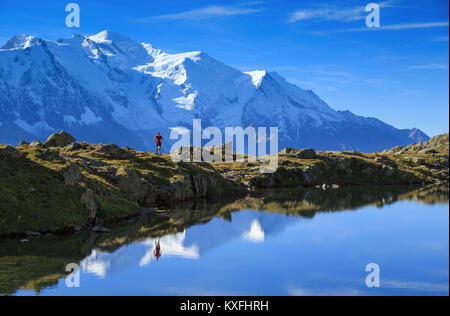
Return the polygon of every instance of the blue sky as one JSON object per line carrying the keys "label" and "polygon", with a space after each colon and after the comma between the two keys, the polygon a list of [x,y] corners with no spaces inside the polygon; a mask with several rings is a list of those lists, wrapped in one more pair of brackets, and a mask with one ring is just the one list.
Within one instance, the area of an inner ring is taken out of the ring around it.
{"label": "blue sky", "polygon": [[178,0],[115,1],[75,0],[81,8],[81,27],[69,29],[65,25],[66,14],[65,7],[70,1],[0,0],[0,43],[17,34],[29,34],[53,40],[63,37],[70,37],[73,33],[94,34],[106,29],[122,33],[138,41],[149,43],[168,52],[178,52],[200,50],[221,61],[244,71],[264,69],[277,72],[304,89],[312,89],[332,107],[339,110],[349,109],[356,114],[376,117],[399,128],[418,127],[431,136],[449,131],[449,4],[448,0],[407,1],[403,0],[373,1],[381,6],[381,29],[369,30],[365,24],[365,6],[372,1],[351,0],[339,1],[301,0],[228,1]]}

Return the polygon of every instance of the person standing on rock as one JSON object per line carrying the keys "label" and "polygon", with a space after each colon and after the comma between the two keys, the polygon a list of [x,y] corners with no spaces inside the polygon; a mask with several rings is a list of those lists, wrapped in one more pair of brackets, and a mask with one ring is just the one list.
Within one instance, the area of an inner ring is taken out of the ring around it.
{"label": "person standing on rock", "polygon": [[160,134],[160,132],[157,132],[157,134],[154,139],[157,147],[156,153],[160,153],[158,154],[162,155],[161,149],[162,145],[163,138]]}

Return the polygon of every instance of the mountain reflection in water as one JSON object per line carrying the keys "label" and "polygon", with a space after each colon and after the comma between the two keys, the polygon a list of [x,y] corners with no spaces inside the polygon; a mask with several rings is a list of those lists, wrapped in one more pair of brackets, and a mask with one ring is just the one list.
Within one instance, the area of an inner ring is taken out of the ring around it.
{"label": "mountain reflection in water", "polygon": [[[97,234],[86,231],[75,235],[36,239],[27,244],[22,244],[16,239],[0,240],[0,294],[13,294],[20,290],[33,290],[37,293],[48,287],[55,286],[66,275],[65,266],[70,263],[80,263],[81,272],[102,279],[124,272],[132,266],[145,267],[152,265],[163,265],[172,258],[180,258],[186,260],[199,260],[207,254],[235,240],[242,239],[257,246],[272,237],[282,233],[290,226],[304,219],[313,218],[316,214],[342,211],[357,210],[366,206],[380,207],[400,201],[414,201],[427,204],[446,204],[449,200],[449,186],[430,186],[422,188],[406,187],[358,187],[329,190],[284,190],[262,191],[237,200],[209,202],[199,201],[171,207],[168,213],[155,215],[143,215],[132,224],[118,224],[111,227],[111,234]],[[274,255],[276,249],[268,249]],[[159,240],[160,250],[156,249]]]}

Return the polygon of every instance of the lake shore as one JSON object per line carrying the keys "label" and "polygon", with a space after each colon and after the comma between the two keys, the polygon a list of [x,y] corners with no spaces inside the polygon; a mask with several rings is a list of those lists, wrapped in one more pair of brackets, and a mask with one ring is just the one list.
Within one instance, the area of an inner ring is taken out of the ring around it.
{"label": "lake shore", "polygon": [[16,147],[0,145],[0,235],[26,235],[32,232],[44,234],[72,231],[85,227],[95,230],[102,229],[101,225],[140,215],[143,209],[165,208],[169,204],[195,200],[242,196],[259,189],[290,188],[318,188],[330,190],[345,186],[372,185],[424,185],[436,183],[448,183],[448,134],[433,139],[426,143],[374,153],[346,152],[316,152],[311,149],[284,149],[279,156],[279,164],[275,173],[261,174],[261,167],[264,163],[251,161],[239,162],[196,163],[174,162],[168,154],[160,156],[153,153],[135,151],[130,148],[121,148],[115,145],[94,145],[76,142],[70,135],[60,133],[51,136],[45,144],[39,142],[23,143]]}

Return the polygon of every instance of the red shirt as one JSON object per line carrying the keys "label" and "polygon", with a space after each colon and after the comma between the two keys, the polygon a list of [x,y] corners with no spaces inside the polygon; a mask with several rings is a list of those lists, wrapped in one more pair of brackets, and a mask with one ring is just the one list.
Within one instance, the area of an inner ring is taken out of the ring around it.
{"label": "red shirt", "polygon": [[155,140],[157,144],[161,144],[162,142],[163,137],[159,135],[157,135],[156,137],[155,135]]}

